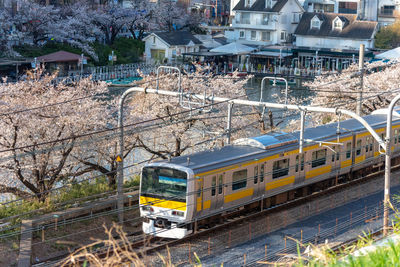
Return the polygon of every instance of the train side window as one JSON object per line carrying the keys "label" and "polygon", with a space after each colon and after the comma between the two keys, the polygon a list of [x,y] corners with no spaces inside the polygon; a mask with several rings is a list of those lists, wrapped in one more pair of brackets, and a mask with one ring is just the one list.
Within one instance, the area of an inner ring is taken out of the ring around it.
{"label": "train side window", "polygon": [[369,150],[370,137],[367,137],[366,140],[366,147],[365,145],[366,154]]}
{"label": "train side window", "polygon": [[284,176],[288,175],[289,171],[289,159],[282,159],[284,160],[279,160],[274,162],[273,165],[273,177],[271,178],[275,179]]}
{"label": "train side window", "polygon": [[326,149],[321,149],[323,150],[314,151],[312,154],[312,168],[319,167],[317,166],[325,165],[326,163]]}
{"label": "train side window", "polygon": [[299,155],[297,155],[296,158],[295,172],[298,172],[299,170]]}
{"label": "train side window", "polygon": [[247,186],[247,169],[245,169],[243,170],[234,172],[232,176],[232,190],[237,190],[243,188]]}
{"label": "train side window", "polygon": [[398,130],[396,129],[395,128],[394,134],[395,138],[394,139],[394,144],[397,144],[397,140],[398,142],[397,138],[398,134]]}
{"label": "train side window", "polygon": [[335,154],[337,154],[336,147],[334,146],[331,148],[333,149],[332,154],[331,161],[334,162],[335,160]]}
{"label": "train side window", "polygon": [[255,185],[258,181],[258,166],[255,166],[254,169],[254,183]]}
{"label": "train side window", "polygon": [[374,138],[370,137],[370,144],[369,142],[370,149],[368,150],[373,151],[373,148]]}
{"label": "train side window", "polygon": [[218,194],[222,194],[223,188],[223,176],[221,173],[218,177]]}
{"label": "train side window", "polygon": [[212,182],[211,195],[214,196],[215,196],[216,192],[216,176],[213,176],[212,178]]}
{"label": "train side window", "polygon": [[361,140],[357,140],[356,147],[356,154],[358,157],[361,153],[361,150],[362,140],[360,139]]}
{"label": "train side window", "polygon": [[350,147],[352,146],[351,142],[348,142],[346,145],[346,159],[351,157],[351,152],[352,148]]}
{"label": "train side window", "polygon": [[300,158],[300,170],[303,171],[304,169],[304,154],[302,154]]}
{"label": "train side window", "polygon": [[260,167],[260,182],[263,182],[264,180],[264,165],[263,163]]}

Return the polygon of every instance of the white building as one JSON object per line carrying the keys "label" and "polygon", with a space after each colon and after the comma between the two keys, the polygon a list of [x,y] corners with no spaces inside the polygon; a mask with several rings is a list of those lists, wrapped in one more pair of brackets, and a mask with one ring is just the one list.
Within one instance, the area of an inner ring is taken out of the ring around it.
{"label": "white building", "polygon": [[382,25],[386,25],[391,24],[399,17],[400,9],[400,2],[397,0],[329,0],[306,0],[304,3],[304,9],[308,12],[329,12],[345,14],[358,14],[358,19],[362,20],[377,21]]}
{"label": "white building", "polygon": [[184,53],[194,52],[198,52],[202,43],[189,32],[185,31],[174,31],[172,32],[155,32],[147,36],[143,39],[145,42],[145,54],[146,62],[151,63],[156,63],[154,62],[163,63],[170,62],[182,57]]}
{"label": "white building", "polygon": [[374,38],[377,27],[377,22],[369,21],[363,21],[357,20],[357,15],[349,14],[323,13],[311,13],[305,12],[295,32],[296,40],[295,44],[299,47],[316,47],[320,48],[358,50],[361,44],[364,44],[366,49],[374,48]]}
{"label": "white building", "polygon": [[[301,5],[297,0],[240,0],[233,9],[235,16],[232,22],[232,27],[233,31],[226,33],[227,38],[233,40],[246,44],[255,45],[266,45],[287,43],[292,41],[292,35],[294,32],[304,10]],[[235,0],[231,1],[235,4]]]}
{"label": "white building", "polygon": [[375,21],[365,21],[357,20],[357,14],[318,13],[312,13],[306,12],[303,15],[295,32],[296,40],[295,44],[296,46],[295,50],[298,55],[298,61],[301,67],[319,66],[328,69],[344,69],[352,62],[357,61],[360,45],[364,43],[366,51],[365,54],[366,58],[372,57],[372,53],[369,49],[374,48],[374,37],[376,33],[378,23]]}

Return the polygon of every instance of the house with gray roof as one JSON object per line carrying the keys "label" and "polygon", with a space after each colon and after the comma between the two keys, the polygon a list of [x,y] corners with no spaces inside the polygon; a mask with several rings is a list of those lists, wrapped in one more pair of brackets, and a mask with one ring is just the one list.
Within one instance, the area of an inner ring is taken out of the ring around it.
{"label": "house with gray roof", "polygon": [[360,44],[364,44],[366,49],[374,48],[374,38],[377,28],[377,22],[373,21],[365,21],[357,20],[357,14],[324,13],[311,13],[305,12],[302,17],[295,32],[296,40],[296,46],[304,46],[321,48],[344,49],[352,49],[359,50]]}
{"label": "house with gray roof", "polygon": [[256,45],[261,46],[277,44],[291,43],[293,34],[304,10],[300,3],[296,0],[239,0],[233,9],[235,15],[232,21],[232,29],[233,29],[227,37],[233,40],[249,45]]}
{"label": "house with gray roof", "polygon": [[172,32],[154,32],[147,36],[143,39],[145,43],[145,54],[146,62],[150,63],[154,63],[156,62],[161,63],[172,62],[181,57],[185,53],[189,53],[196,52],[200,51],[200,47],[202,44],[202,42],[196,38],[193,34],[187,31],[174,31]]}
{"label": "house with gray roof", "polygon": [[345,68],[358,60],[359,49],[361,44],[365,44],[365,58],[373,57],[370,49],[374,48],[374,37],[377,31],[378,22],[374,21],[362,21],[357,19],[357,14],[323,13],[313,13],[305,12],[302,17],[295,32],[295,47],[294,51],[298,56],[298,63],[300,67],[333,70],[340,70]]}

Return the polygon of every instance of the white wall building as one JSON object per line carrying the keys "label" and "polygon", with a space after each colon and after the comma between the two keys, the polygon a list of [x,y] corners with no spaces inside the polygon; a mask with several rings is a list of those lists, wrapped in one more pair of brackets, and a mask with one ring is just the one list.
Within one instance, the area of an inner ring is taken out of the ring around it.
{"label": "white wall building", "polygon": [[[232,31],[227,34],[228,39],[236,40],[241,43],[253,45],[267,45],[291,42],[291,38],[300,20],[301,14],[305,11],[297,0],[240,0],[233,9],[235,13],[232,23]],[[231,1],[235,4],[235,0]]]}
{"label": "white wall building", "polygon": [[202,43],[189,32],[185,31],[175,31],[171,32],[155,32],[147,36],[143,39],[145,42],[145,54],[146,62],[151,63],[157,62],[162,63],[166,61],[170,62],[175,60],[180,57],[185,53],[192,52],[198,52]]}
{"label": "white wall building", "polygon": [[295,32],[297,47],[304,47],[323,48],[339,50],[359,50],[360,44],[364,44],[366,49],[370,49],[374,47],[374,38],[377,28],[377,22],[369,21],[363,21],[357,20],[357,14],[347,14],[325,13],[311,13],[305,12]]}
{"label": "white wall building", "polygon": [[396,0],[328,0],[306,0],[304,3],[304,9],[308,12],[329,12],[347,14],[358,14],[358,19],[362,20],[377,21],[382,25],[386,25],[394,23],[396,19],[400,14],[400,1]]}

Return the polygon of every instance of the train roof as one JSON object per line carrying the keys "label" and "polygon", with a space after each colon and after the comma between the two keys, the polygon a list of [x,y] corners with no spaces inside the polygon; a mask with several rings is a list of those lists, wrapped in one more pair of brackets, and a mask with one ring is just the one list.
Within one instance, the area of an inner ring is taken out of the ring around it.
{"label": "train roof", "polygon": [[[296,131],[292,133],[274,132],[251,138],[239,139],[235,144],[216,149],[195,153],[188,155],[173,158],[167,163],[175,164],[189,168],[193,170],[195,174],[225,167],[227,166],[258,159],[286,151],[293,150],[298,144],[300,137],[300,132]],[[304,139],[311,139],[316,141],[328,140],[337,137],[338,122],[332,123],[311,128],[306,128],[304,134]],[[349,119],[339,123],[340,134],[342,137],[365,130],[364,126],[355,119]],[[369,115],[363,117],[366,122],[374,128],[380,128],[386,124],[386,114],[375,114]],[[305,146],[313,145],[315,142],[306,142]],[[400,118],[396,117],[393,119],[400,123]],[[164,160],[158,162],[168,162]]]}

